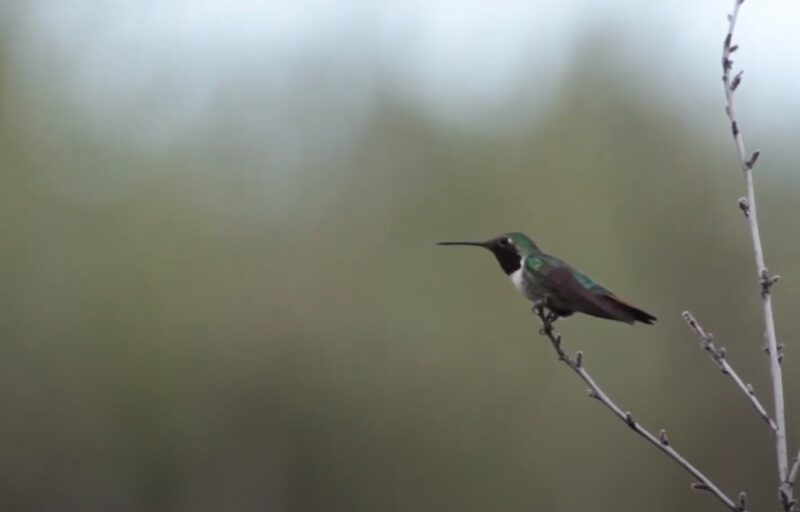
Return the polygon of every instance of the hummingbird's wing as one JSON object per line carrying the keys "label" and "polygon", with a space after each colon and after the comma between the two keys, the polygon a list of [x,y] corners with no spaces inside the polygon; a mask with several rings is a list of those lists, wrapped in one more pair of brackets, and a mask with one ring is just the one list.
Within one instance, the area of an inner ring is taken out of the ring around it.
{"label": "hummingbird's wing", "polygon": [[548,300],[555,309],[570,313],[576,311],[598,317],[632,323],[636,321],[651,323],[655,320],[653,316],[624,302],[608,290],[558,258],[546,255],[532,255],[525,260],[525,271],[534,275],[530,276],[547,291]]}

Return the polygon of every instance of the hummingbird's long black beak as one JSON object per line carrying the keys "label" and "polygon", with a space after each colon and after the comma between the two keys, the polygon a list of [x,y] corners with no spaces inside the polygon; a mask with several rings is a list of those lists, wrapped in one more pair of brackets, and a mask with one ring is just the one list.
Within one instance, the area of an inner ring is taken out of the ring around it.
{"label": "hummingbird's long black beak", "polygon": [[488,248],[489,242],[464,241],[463,241],[448,241],[444,242],[438,242],[437,245],[452,246],[459,246],[457,245],[466,246],[475,246]]}

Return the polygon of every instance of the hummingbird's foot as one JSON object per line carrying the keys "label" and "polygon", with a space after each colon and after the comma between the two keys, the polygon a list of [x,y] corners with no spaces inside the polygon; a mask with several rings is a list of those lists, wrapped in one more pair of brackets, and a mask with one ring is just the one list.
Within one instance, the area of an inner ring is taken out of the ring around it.
{"label": "hummingbird's foot", "polygon": [[534,301],[532,308],[532,312],[536,315],[542,320],[543,326],[539,330],[539,335],[546,335],[552,331],[552,327],[547,319],[549,314],[545,313],[545,307],[543,301]]}
{"label": "hummingbird's foot", "polygon": [[553,333],[554,329],[553,325],[560,316],[552,310],[548,310],[542,301],[534,302],[533,311],[542,321],[542,328],[538,331],[542,335],[549,335]]}
{"label": "hummingbird's foot", "polygon": [[560,318],[559,314],[551,310],[547,309],[544,301],[534,301],[532,309],[533,313],[540,317],[544,323],[549,324],[553,323]]}
{"label": "hummingbird's foot", "polygon": [[556,313],[550,310],[544,320],[549,324],[553,324],[561,317]]}

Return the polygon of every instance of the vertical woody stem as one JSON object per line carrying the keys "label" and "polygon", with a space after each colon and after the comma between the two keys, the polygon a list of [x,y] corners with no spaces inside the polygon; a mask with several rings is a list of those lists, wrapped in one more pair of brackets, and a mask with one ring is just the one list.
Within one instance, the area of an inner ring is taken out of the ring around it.
{"label": "vertical woody stem", "polygon": [[729,16],[729,27],[724,41],[722,54],[723,80],[726,102],[726,112],[731,124],[732,133],[745,181],[746,197],[738,202],[749,223],[758,277],[760,283],[765,327],[765,337],[769,358],[774,400],[774,419],[777,427],[775,434],[780,495],[784,510],[794,510],[792,485],[789,479],[789,462],[786,435],[784,396],[781,362],[782,357],[781,348],[777,340],[771,297],[771,287],[777,280],[777,276],[771,276],[766,266],[757,215],[756,201],[752,170],[759,156],[759,151],[748,158],[734,105],[734,94],[741,81],[741,72],[731,77],[733,62],[730,55],[739,47],[732,44],[733,34],[740,7],[745,0],[734,0],[733,12]]}

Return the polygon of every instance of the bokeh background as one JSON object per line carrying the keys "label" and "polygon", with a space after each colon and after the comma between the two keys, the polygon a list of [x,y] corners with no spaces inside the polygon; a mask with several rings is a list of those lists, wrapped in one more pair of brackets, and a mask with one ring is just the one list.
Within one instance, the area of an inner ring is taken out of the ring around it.
{"label": "bokeh background", "polygon": [[[679,316],[690,308],[728,351],[732,362],[770,403],[758,293],[748,232],[736,204],[744,189],[722,107],[719,56],[731,2],[535,1],[321,2],[32,0],[0,3],[0,307],[0,509],[7,511],[629,511],[720,510],[711,497],[689,491],[689,476],[586,397],[583,384],[556,361],[534,318],[487,253],[434,246],[438,240],[481,238],[518,229],[660,319],[655,327],[635,327],[576,316],[561,326],[569,350],[584,349],[590,369],[606,390],[648,428],[667,428],[673,443],[732,494],[746,488],[753,509],[775,510],[776,474],[772,436],[736,389],[713,366]],[[768,264],[784,278],[774,292],[779,336],[784,343],[791,449],[799,448],[800,288],[799,200],[800,72],[795,33],[800,9],[794,1],[752,1],[743,5],[736,62],[747,70],[738,101],[747,144],[763,151],[756,175]]]}

